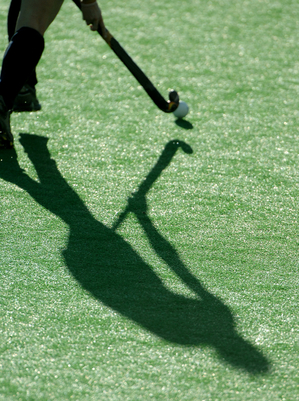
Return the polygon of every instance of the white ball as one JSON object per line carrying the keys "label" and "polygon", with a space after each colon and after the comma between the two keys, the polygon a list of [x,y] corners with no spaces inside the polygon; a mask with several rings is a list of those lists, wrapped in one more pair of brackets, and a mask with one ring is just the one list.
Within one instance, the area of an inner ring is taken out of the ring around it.
{"label": "white ball", "polygon": [[184,101],[180,101],[179,104],[178,108],[173,112],[174,116],[178,118],[182,118],[186,116],[188,114],[189,110],[189,106]]}

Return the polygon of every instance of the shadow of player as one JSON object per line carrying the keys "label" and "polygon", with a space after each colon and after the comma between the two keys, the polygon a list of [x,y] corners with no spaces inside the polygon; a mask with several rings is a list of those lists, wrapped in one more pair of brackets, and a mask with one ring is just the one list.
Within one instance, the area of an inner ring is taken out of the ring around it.
{"label": "shadow of player", "polygon": [[[176,250],[159,232],[154,226],[147,213],[145,194],[171,160],[172,156],[178,147],[182,147],[186,152],[193,152],[188,145],[178,141],[172,141],[167,144],[157,163],[134,195],[129,200],[127,209],[111,229],[95,219],[77,194],[68,184],[60,173],[47,148],[47,138],[21,133],[21,143],[37,171],[40,183],[32,179],[20,168],[15,150],[2,151],[0,155],[0,177],[18,186],[28,192],[34,200],[60,218],[69,226],[69,235],[67,247],[63,252],[63,257],[70,272],[80,285],[102,303],[135,322],[145,329],[169,342],[187,346],[207,345],[215,348],[220,358],[235,367],[253,374],[265,373],[269,370],[270,364],[260,351],[238,334],[231,311],[222,301],[207,291],[195,276],[193,276],[181,260]],[[197,296],[193,299],[173,292],[167,288],[153,270],[130,245],[115,231],[128,212],[134,212],[148,238],[152,247],[157,254]]]}

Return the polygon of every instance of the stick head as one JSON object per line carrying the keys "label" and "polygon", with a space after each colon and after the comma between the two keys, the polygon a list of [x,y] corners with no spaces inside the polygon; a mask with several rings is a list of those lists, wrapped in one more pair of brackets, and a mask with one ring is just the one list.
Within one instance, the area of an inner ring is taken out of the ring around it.
{"label": "stick head", "polygon": [[179,97],[178,93],[174,90],[171,90],[169,93],[169,102],[168,100],[169,107],[168,105],[169,112],[174,112],[177,108],[179,105]]}
{"label": "stick head", "polygon": [[185,152],[183,153],[192,154],[193,152],[193,151],[190,145],[189,146],[186,142],[176,139],[168,142],[165,148],[165,149],[170,150],[172,150],[173,154],[179,148],[180,148]]}

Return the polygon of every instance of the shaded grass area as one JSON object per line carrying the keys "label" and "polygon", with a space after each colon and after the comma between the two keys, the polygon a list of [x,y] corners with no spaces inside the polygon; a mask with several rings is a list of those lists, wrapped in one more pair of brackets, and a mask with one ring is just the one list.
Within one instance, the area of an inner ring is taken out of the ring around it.
{"label": "shaded grass area", "polygon": [[[197,279],[189,272],[180,259],[176,251],[154,226],[147,214],[145,193],[150,189],[150,185],[142,186],[134,197],[130,200],[128,212],[134,212],[149,240],[152,247],[160,257],[182,280],[198,296],[200,300],[191,300],[185,297],[176,295],[163,286],[162,282],[152,270],[126,242],[112,230],[95,220],[77,195],[68,185],[58,171],[46,148],[47,138],[23,134],[21,140],[26,152],[33,163],[39,176],[40,184],[28,177],[22,170],[18,164],[15,152],[5,152],[2,156],[3,163],[6,167],[2,169],[2,178],[17,185],[28,192],[36,201],[62,219],[69,227],[70,232],[67,247],[63,253],[67,267],[82,287],[86,289],[97,299],[162,338],[170,342],[186,345],[210,344],[216,348],[222,357],[232,364],[254,373],[267,372],[269,363],[262,355],[236,333],[232,315],[227,307],[218,299],[206,291]],[[168,163],[168,154],[173,152],[171,148],[179,146],[173,140],[165,149],[156,167],[158,176]]]}
{"label": "shaded grass area", "polygon": [[[174,86],[192,109],[187,121],[180,122],[159,112],[99,37],[85,30],[74,6],[68,1],[46,35],[47,47],[39,67],[39,95],[43,105],[42,113],[13,115],[12,124],[16,139],[16,153],[1,155],[1,279],[2,287],[0,400],[96,399],[249,400],[296,400],[298,396],[298,221],[297,217],[298,163],[298,59],[298,6],[295,1],[279,2],[258,1],[248,2],[193,1],[174,3],[128,1],[102,5],[108,27],[163,93]],[[171,163],[163,151],[167,143],[187,143],[193,150],[192,155],[170,146]],[[130,211],[116,232],[112,230],[123,210]],[[5,22],[5,9],[1,6],[1,22]],[[132,191],[134,196],[126,208]]]}

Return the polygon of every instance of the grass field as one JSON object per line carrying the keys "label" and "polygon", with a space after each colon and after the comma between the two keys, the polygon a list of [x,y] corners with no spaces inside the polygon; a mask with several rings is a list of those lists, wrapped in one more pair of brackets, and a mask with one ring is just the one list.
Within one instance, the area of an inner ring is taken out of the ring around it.
{"label": "grass field", "polygon": [[[71,0],[66,0],[59,15],[46,33],[46,48],[38,68],[38,95],[43,107],[38,113],[21,113],[11,116],[16,150],[0,153],[0,239],[1,243],[0,376],[0,401],[129,400],[213,401],[238,400],[299,400],[298,280],[299,98],[299,4],[294,0],[251,0],[125,1],[101,2],[106,25],[166,98],[170,88],[175,88],[190,107],[190,113],[183,123],[159,111],[101,38],[87,29]],[[9,1],[0,3],[1,51],[6,47],[6,17]],[[117,229],[113,229],[132,195],[130,211]]]}

